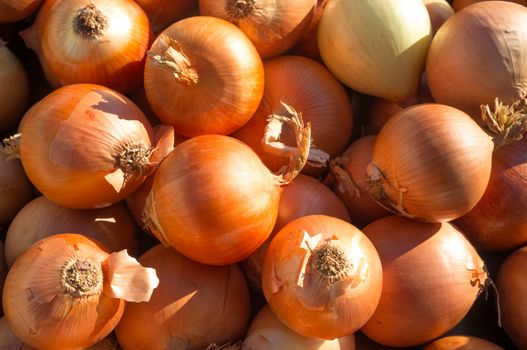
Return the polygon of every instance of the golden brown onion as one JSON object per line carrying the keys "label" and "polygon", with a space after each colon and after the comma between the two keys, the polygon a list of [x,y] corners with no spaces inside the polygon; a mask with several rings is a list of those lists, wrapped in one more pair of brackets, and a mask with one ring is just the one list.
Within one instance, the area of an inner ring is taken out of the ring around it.
{"label": "golden brown onion", "polygon": [[401,106],[393,102],[378,98],[376,98],[373,102],[370,109],[367,122],[368,128],[368,134],[378,134],[386,122],[395,114],[403,109]]}
{"label": "golden brown onion", "polygon": [[454,14],[454,10],[447,0],[422,0],[426,6],[429,14],[432,26],[432,30],[434,35],[442,24],[449,18]]}
{"label": "golden brown onion", "polygon": [[135,0],[148,16],[151,25],[155,33],[160,32],[168,26],[188,15],[194,8],[197,8],[198,0]]}
{"label": "golden brown onion", "polygon": [[[453,8],[456,12],[470,5],[481,2],[486,1],[490,1],[488,0],[453,0],[452,2],[452,6]],[[504,1],[516,3],[522,5],[527,6],[527,0],[502,0],[500,1]]]}
{"label": "golden brown onion", "polygon": [[24,19],[30,16],[35,12],[36,12],[40,5],[44,0],[0,0],[0,23],[7,23],[16,22],[20,20]]}

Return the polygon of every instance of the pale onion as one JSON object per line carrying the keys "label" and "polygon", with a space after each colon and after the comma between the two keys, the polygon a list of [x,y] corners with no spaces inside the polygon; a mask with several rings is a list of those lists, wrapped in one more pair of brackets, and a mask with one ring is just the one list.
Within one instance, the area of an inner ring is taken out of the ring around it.
{"label": "pale onion", "polygon": [[160,280],[159,286],[154,292],[149,302],[128,304],[124,314],[116,330],[118,341],[124,350],[204,349],[213,343],[220,344],[241,339],[245,333],[249,323],[250,304],[248,288],[242,274],[237,265],[219,266],[206,266],[186,258],[171,248],[166,248],[158,245],[152,248],[138,259],[141,264],[155,268]]}
{"label": "pale onion", "polygon": [[350,222],[350,217],[344,205],[335,194],[330,191],[326,186],[319,181],[309,176],[299,174],[289,185],[285,187],[279,203],[277,219],[272,232],[268,239],[254,252],[245,260],[241,262],[241,266],[248,281],[253,288],[258,292],[262,292],[261,285],[261,272],[264,260],[269,244],[276,233],[284,226],[295,219],[308,215],[321,214],[335,217]]}
{"label": "pale onion", "polygon": [[282,228],[272,240],[265,258],[262,273],[262,284],[265,297],[274,314],[287,326],[297,333],[307,337],[325,339],[333,339],[353,333],[363,326],[373,314],[379,301],[383,284],[381,262],[375,248],[368,238],[358,229],[346,221],[323,215],[310,215],[294,220]]}
{"label": "pale onion", "polygon": [[222,135],[206,135],[194,137],[177,146],[160,165],[155,174],[153,186],[147,200],[144,217],[148,227],[164,245],[170,245],[187,257],[202,263],[214,265],[223,265],[237,262],[246,258],[258,248],[270,235],[276,220],[279,202],[284,186],[292,181],[305,164],[310,144],[310,126],[304,127],[300,116],[290,108],[286,116],[274,115],[270,117],[269,130],[275,136],[274,131],[281,129],[284,122],[295,129],[298,146],[290,150],[290,165],[279,174],[273,174],[261,161],[257,155],[250,147],[231,137]]}
{"label": "pale onion", "polygon": [[432,42],[427,59],[426,69],[429,88],[436,102],[453,106],[464,111],[480,123],[480,104],[493,104],[496,97],[505,103],[511,104],[526,96],[527,90],[527,25],[527,7],[512,3],[500,1],[483,1],[456,13],[438,30]]}
{"label": "pale onion", "polygon": [[144,73],[144,85],[149,104],[162,123],[173,125],[176,133],[189,137],[206,134],[230,134],[247,122],[257,109],[263,93],[264,79],[263,65],[260,57],[250,41],[239,28],[222,19],[204,16],[195,16],[178,21],[163,31],[155,40],[149,52]]}
{"label": "pale onion", "polygon": [[[19,59],[15,56],[0,38],[0,80],[2,83],[0,86],[0,101],[3,101],[0,105],[0,133],[8,130],[17,124],[19,120],[22,116],[25,110],[29,95],[29,84],[26,71]],[[0,0],[0,17],[2,12],[1,5],[3,1]]]}
{"label": "pale onion", "polygon": [[141,84],[145,55],[151,39],[150,27],[147,16],[133,0],[46,0],[38,13],[35,24],[21,33],[27,47],[36,52],[39,58],[48,82],[55,87],[78,83],[90,83],[103,85],[123,93],[129,92]]}
{"label": "pale onion", "polygon": [[[468,6],[476,3],[486,1],[490,1],[488,0],[453,0],[452,2],[452,6],[453,8],[456,12]],[[527,6],[527,0],[501,0],[515,3],[522,5]]]}
{"label": "pale onion", "polygon": [[510,251],[521,247],[527,244],[527,213],[525,209],[527,202],[527,189],[525,185],[527,178],[527,137],[498,150],[494,153],[492,161],[492,169],[488,186],[482,198],[473,209],[455,222],[463,231],[467,237],[477,248],[488,251]]}
{"label": "pale onion", "polygon": [[153,291],[159,282],[154,269],[143,267],[125,251],[109,254],[101,244],[77,234],[60,234],[48,237],[36,243],[17,259],[8,273],[3,292],[3,306],[6,320],[13,331],[25,344],[44,350],[61,350],[86,348],[100,341],[110,333],[120,320],[125,306],[125,301],[142,302],[149,300]]}
{"label": "pale onion", "polygon": [[426,346],[423,350],[505,350],[499,346],[484,339],[472,336],[457,335],[455,336],[449,336],[441,338]]}
{"label": "pale onion", "polygon": [[199,0],[200,15],[218,17],[233,23],[239,27],[252,42],[262,57],[267,58],[279,55],[293,46],[300,38],[310,23],[314,13],[316,0],[283,0],[279,1],[261,0]]}
{"label": "pale onion", "polygon": [[243,343],[242,349],[251,350],[274,350],[291,349],[314,350],[355,350],[355,338],[353,334],[343,336],[337,339],[329,340],[316,339],[305,337],[293,331],[284,325],[274,314],[268,305],[265,305],[258,313],[253,320]]}
{"label": "pale onion", "polygon": [[431,20],[432,30],[434,35],[444,22],[454,14],[454,10],[447,0],[422,0],[425,5],[427,9]]}
{"label": "pale onion", "polygon": [[318,38],[317,36],[318,28],[324,7],[329,0],[317,0],[316,6],[314,12],[313,18],[300,39],[291,49],[289,52],[291,54],[299,55],[314,59],[318,61],[322,61],[319,50],[318,45]]}
{"label": "pale onion", "polygon": [[9,142],[4,146],[0,145],[0,225],[11,221],[22,207],[32,199],[35,195],[35,190],[25,173],[21,163],[12,152]]}
{"label": "pale onion", "polygon": [[383,289],[379,304],[374,314],[361,330],[370,338],[381,344],[400,347],[419,345],[431,341],[454,327],[469,311],[477,297],[490,281],[483,262],[475,250],[456,227],[448,223],[438,224],[422,223],[399,216],[390,216],[376,221],[365,227],[363,231],[376,247],[382,262],[383,276]]}
{"label": "pale onion", "polygon": [[507,257],[499,269],[496,281],[499,294],[499,310],[501,313],[503,327],[507,334],[520,349],[527,349],[527,334],[526,330],[527,318],[527,300],[524,295],[527,295],[527,246],[517,250]]}
{"label": "pale onion", "polygon": [[[251,146],[271,170],[276,171],[288,163],[288,158],[280,155],[271,154],[262,142],[265,130],[268,114],[280,114],[284,112],[283,102],[292,107],[302,115],[303,120],[312,124],[312,130],[313,146],[331,157],[336,156],[345,150],[349,143],[352,135],[353,119],[351,104],[344,88],[324,66],[314,60],[298,56],[282,56],[268,60],[264,63],[265,79],[265,88],[261,104],[256,112],[249,122],[236,132],[232,136]],[[287,145],[295,145],[294,131],[285,129],[282,134],[280,140]],[[308,163],[303,173],[316,176],[325,169],[320,167],[313,167]]]}
{"label": "pale onion", "polygon": [[334,193],[339,197],[346,207],[350,215],[352,224],[361,227],[385,216],[390,215],[390,212],[381,206],[370,196],[368,184],[366,176],[366,169],[372,160],[373,150],[376,137],[373,135],[362,137],[353,142],[343,154],[331,160],[330,173],[326,180],[330,185]]}
{"label": "pale onion", "polygon": [[356,91],[407,105],[416,98],[420,78],[425,62],[427,53],[432,37],[432,30],[429,16],[425,6],[421,0],[372,0],[364,1],[330,0],[324,9],[318,31],[318,38],[320,53],[325,64],[341,81]]}
{"label": "pale onion", "polygon": [[406,108],[389,119],[377,137],[374,148],[372,162],[367,168],[367,177],[371,194],[375,200],[395,213],[419,220],[433,222],[444,222],[458,218],[470,211],[482,197],[489,182],[493,152],[500,147],[515,140],[523,131],[527,115],[523,111],[525,107],[520,104],[507,106],[497,103],[493,111],[487,106],[483,109],[492,137],[481,129],[469,115],[455,108],[439,104],[423,104]]}
{"label": "pale onion", "polygon": [[40,101],[25,114],[19,128],[20,136],[20,156],[27,175],[40,192],[51,200],[65,207],[87,209],[107,206],[124,198],[141,184],[154,165],[151,161],[153,131],[143,114],[132,102],[122,95],[105,87],[91,84],[74,84],[57,89]]}
{"label": "pale onion", "polygon": [[368,134],[378,134],[386,122],[395,114],[403,109],[401,106],[393,102],[384,99],[376,98],[372,103],[369,111],[367,123],[368,129]]}
{"label": "pale onion", "polygon": [[13,220],[8,229],[5,241],[6,249],[6,263],[11,267],[17,257],[27,250],[32,244],[46,237],[60,233],[73,232],[85,235],[102,243],[111,251],[115,252],[127,249],[130,255],[135,255],[138,251],[138,242],[135,236],[135,225],[128,211],[123,203],[118,203],[101,209],[81,210],[62,207],[41,196],[30,202],[20,210]]}
{"label": "pale onion", "polygon": [[9,23],[18,21],[26,18],[30,16],[37,11],[40,5],[44,0],[0,0],[0,23]]}
{"label": "pale onion", "polygon": [[151,26],[156,34],[175,22],[185,17],[194,9],[198,7],[198,0],[135,0],[148,16]]}

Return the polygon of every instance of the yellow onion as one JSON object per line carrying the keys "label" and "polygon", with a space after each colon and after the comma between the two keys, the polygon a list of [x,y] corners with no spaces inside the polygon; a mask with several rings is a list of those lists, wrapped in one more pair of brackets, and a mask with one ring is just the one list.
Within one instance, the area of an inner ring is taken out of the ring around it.
{"label": "yellow onion", "polygon": [[[453,8],[456,12],[470,5],[481,2],[486,1],[490,1],[488,0],[453,0],[452,2],[452,6]],[[505,1],[515,3],[522,5],[527,6],[527,0],[502,0],[500,1]]]}
{"label": "yellow onion", "polygon": [[[2,81],[0,88],[0,101],[3,101],[0,105],[0,132],[4,132],[16,125],[25,111],[26,106],[29,95],[29,84],[26,71],[19,59],[15,56],[0,38],[0,81]],[[0,0],[0,18],[2,15],[2,1]]]}
{"label": "yellow onion", "polygon": [[314,59],[318,61],[322,61],[319,50],[318,45],[318,36],[317,38],[318,27],[324,8],[326,4],[329,0],[317,0],[316,5],[312,19],[301,38],[289,51],[289,53],[306,57]]}
{"label": "yellow onion", "polygon": [[36,12],[40,5],[44,0],[0,0],[0,23],[9,23],[18,21],[26,18],[30,16],[35,12]]}
{"label": "yellow onion", "polygon": [[507,257],[500,267],[497,276],[496,283],[499,294],[499,312],[501,312],[503,327],[507,334],[520,350],[527,348],[527,334],[525,328],[527,317],[527,304],[525,296],[527,293],[527,246],[517,250]]}
{"label": "yellow onion", "polygon": [[219,266],[206,266],[186,258],[171,248],[166,248],[158,245],[152,248],[139,258],[141,264],[155,268],[160,280],[159,286],[154,292],[149,302],[128,304],[121,320],[116,329],[118,341],[124,350],[204,349],[213,344],[220,344],[241,339],[249,324],[250,303],[248,289],[242,274],[237,265]]}
{"label": "yellow onion", "polygon": [[343,154],[333,159],[330,164],[330,173],[326,180],[330,185],[334,193],[339,197],[346,207],[350,215],[352,224],[360,227],[390,214],[390,212],[381,206],[370,196],[369,191],[368,182],[366,176],[366,169],[372,160],[373,150],[376,137],[373,135],[362,137],[353,142]]}
{"label": "yellow onion", "polygon": [[288,327],[303,336],[330,340],[351,334],[363,326],[373,314],[380,298],[382,287],[382,273],[381,262],[375,248],[368,238],[358,229],[346,221],[323,215],[309,215],[295,220],[283,227],[272,240],[265,258],[262,273],[262,284],[265,297],[274,314]]}
{"label": "yellow onion", "polygon": [[355,338],[353,334],[343,336],[337,339],[329,340],[317,339],[305,337],[293,331],[284,325],[273,313],[267,304],[265,305],[254,318],[252,322],[242,346],[243,349],[258,350],[272,350],[291,349],[314,350],[355,350]]}
{"label": "yellow onion", "polygon": [[143,114],[132,102],[122,95],[105,87],[91,84],[74,84],[57,89],[40,101],[26,113],[20,125],[20,156],[27,175],[40,192],[52,201],[66,207],[85,209],[103,207],[119,201],[138,188],[155,164],[151,163],[153,131]]}
{"label": "yellow onion", "polygon": [[310,23],[315,9],[316,0],[283,0],[279,1],[259,0],[199,0],[200,15],[218,17],[233,23],[243,31],[252,42],[262,57],[267,58],[281,54],[293,46],[300,38]]}
{"label": "yellow onion", "polygon": [[509,105],[526,96],[527,78],[527,35],[527,8],[510,2],[498,1],[483,1],[456,13],[438,30],[432,42],[427,59],[426,69],[429,88],[435,101],[455,107],[462,110],[480,122],[480,104],[492,104],[496,98]]}
{"label": "yellow onion", "polygon": [[279,203],[277,219],[270,237],[254,252],[245,260],[241,262],[241,266],[246,277],[251,286],[258,292],[262,292],[261,285],[261,272],[265,256],[269,245],[273,237],[284,226],[295,219],[308,215],[321,214],[335,217],[349,222],[350,218],[346,208],[336,195],[332,193],[329,189],[319,181],[309,176],[299,174],[289,185],[285,187]]}
{"label": "yellow onion", "polygon": [[429,14],[432,26],[432,30],[434,35],[442,24],[449,18],[454,14],[454,10],[447,0],[422,0],[426,6]]}
{"label": "yellow onion", "polygon": [[173,126],[177,134],[189,137],[206,134],[230,134],[247,122],[256,110],[263,94],[264,78],[263,65],[259,55],[250,41],[239,28],[222,19],[205,16],[195,16],[178,21],[167,28],[156,38],[149,52],[144,73],[144,84],[147,98],[152,109],[161,122]]}
{"label": "yellow onion", "polygon": [[[265,77],[265,88],[261,104],[256,112],[247,124],[231,135],[252,147],[270,169],[276,171],[288,163],[287,155],[271,153],[262,141],[265,131],[268,115],[273,114],[282,114],[285,109],[283,102],[292,107],[301,114],[303,119],[312,125],[313,147],[332,157],[337,155],[345,150],[351,138],[353,122],[353,118],[350,101],[343,87],[325,67],[316,61],[298,56],[281,56],[266,61],[264,65]],[[295,138],[293,130],[284,129],[279,140],[286,145],[295,145]],[[311,167],[309,162],[303,172],[309,175],[318,176],[324,170],[320,165]],[[310,157],[314,156],[311,151]]]}
{"label": "yellow onion", "polygon": [[369,111],[367,124],[368,126],[368,134],[378,134],[386,122],[395,114],[403,109],[400,105],[390,101],[378,98],[376,98],[372,103],[371,107]]}
{"label": "yellow onion", "polygon": [[155,33],[158,33],[170,25],[186,16],[195,8],[197,8],[198,2],[197,0],[135,0],[148,16],[151,25]]}
{"label": "yellow onion", "polygon": [[416,98],[420,78],[425,62],[427,53],[432,37],[432,30],[429,16],[425,6],[421,0],[374,0],[364,1],[330,0],[324,9],[318,31],[318,38],[320,53],[325,64],[335,75],[342,82],[358,92],[383,98],[395,102],[407,104]]}
{"label": "yellow onion", "polygon": [[526,116],[521,110],[514,112],[515,106],[509,107],[498,103],[493,112],[487,106],[484,110],[489,126],[494,129],[489,132],[492,136],[483,131],[471,117],[458,109],[444,105],[431,103],[413,106],[405,109],[390,118],[377,137],[374,147],[372,161],[367,168],[367,179],[371,195],[378,203],[398,214],[423,221],[442,222],[453,220],[469,212],[482,197],[489,182],[493,152],[500,147],[515,140],[522,133],[520,125]]}
{"label": "yellow onion", "polygon": [[430,341],[451,329],[464,318],[480,293],[489,282],[485,265],[475,250],[456,227],[448,223],[436,224],[422,223],[399,216],[391,216],[375,221],[362,230],[375,246],[382,261],[383,279],[383,288],[379,304],[373,315],[361,330],[370,338],[381,344],[400,347],[419,345]]}
{"label": "yellow onion", "polygon": [[426,346],[423,350],[503,350],[503,348],[495,344],[483,339],[472,336],[459,335],[455,336],[449,336],[441,338]]}
{"label": "yellow onion", "polygon": [[305,128],[300,117],[292,108],[288,110],[289,115],[284,116],[274,115],[270,117],[269,128],[271,132],[281,128],[284,122],[295,129],[298,147],[290,149],[290,165],[279,174],[273,174],[261,161],[257,155],[250,147],[231,137],[222,135],[210,135],[196,136],[176,146],[160,165],[155,174],[153,186],[147,199],[144,216],[148,227],[163,244],[172,246],[180,253],[201,263],[215,265],[224,265],[237,262],[246,258],[260,246],[270,235],[276,220],[279,202],[284,186],[291,182],[304,166],[309,151],[310,139],[310,128],[309,123]]}
{"label": "yellow onion", "polygon": [[119,203],[100,209],[81,210],[62,207],[42,196],[35,199],[22,208],[13,220],[8,229],[5,241],[6,249],[6,261],[9,266],[34,243],[46,237],[56,234],[70,232],[75,232],[97,240],[106,246],[110,251],[115,252],[127,249],[130,255],[135,255],[138,250],[138,243],[135,234],[135,225],[129,213],[123,203]]}
{"label": "yellow onion", "polygon": [[141,84],[145,55],[151,39],[150,27],[147,16],[133,0],[46,0],[39,11],[34,25],[22,32],[22,36],[27,46],[38,55],[48,82],[55,87],[78,83],[90,83],[103,85],[123,93],[129,92]]}
{"label": "yellow onion", "polygon": [[20,160],[13,155],[9,145],[0,146],[0,224],[7,223],[11,221],[22,207],[32,199],[35,195],[35,191],[31,183],[25,173]]}
{"label": "yellow onion", "polygon": [[17,259],[8,273],[3,292],[3,306],[6,320],[13,331],[25,344],[44,350],[74,350],[88,347],[100,341],[113,330],[121,318],[125,307],[125,300],[135,302],[148,301],[158,282],[155,269],[143,267],[125,251],[109,254],[103,246],[81,235],[75,234],[60,234],[48,237],[36,243]]}

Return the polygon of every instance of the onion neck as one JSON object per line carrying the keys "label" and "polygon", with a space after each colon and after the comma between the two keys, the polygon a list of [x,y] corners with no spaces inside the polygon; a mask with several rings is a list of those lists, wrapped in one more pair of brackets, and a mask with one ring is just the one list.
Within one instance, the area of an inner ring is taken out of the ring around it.
{"label": "onion neck", "polygon": [[99,9],[98,10],[92,2],[90,4],[78,10],[75,14],[73,20],[73,28],[76,34],[80,36],[85,39],[92,40],[97,40],[101,39],[104,33],[108,26],[108,17],[102,13]]}
{"label": "onion neck", "polygon": [[121,169],[125,175],[125,178],[138,177],[147,175],[152,167],[152,163],[150,161],[150,157],[152,154],[154,149],[146,146],[142,141],[133,140],[124,144],[119,148],[114,156],[116,169],[117,168]]}
{"label": "onion neck", "polygon": [[310,265],[312,269],[331,284],[341,280],[348,276],[351,271],[351,263],[343,250],[339,247],[330,243],[326,243],[320,247],[314,249],[311,256]]}
{"label": "onion neck", "polygon": [[61,272],[61,280],[64,293],[76,298],[88,297],[101,294],[103,285],[103,274],[101,265],[87,258],[74,258],[65,263]]}
{"label": "onion neck", "polygon": [[227,0],[225,4],[225,8],[224,9],[228,16],[233,20],[239,20],[248,17],[254,13],[256,8],[255,0]]}
{"label": "onion neck", "polygon": [[526,131],[527,132],[527,97],[523,97],[510,105],[504,104],[496,97],[494,109],[492,112],[489,105],[481,105],[482,117],[487,129],[487,131],[492,137],[494,144],[494,149],[496,150],[503,146],[507,145],[521,139]]}

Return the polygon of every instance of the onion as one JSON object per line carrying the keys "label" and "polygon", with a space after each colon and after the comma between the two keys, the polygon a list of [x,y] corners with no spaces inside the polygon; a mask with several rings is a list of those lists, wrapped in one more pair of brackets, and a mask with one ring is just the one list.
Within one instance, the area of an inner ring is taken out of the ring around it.
{"label": "onion", "polygon": [[[453,0],[452,2],[452,6],[453,8],[456,12],[466,7],[475,3],[486,1],[490,1],[488,0]],[[527,0],[500,0],[503,1],[511,2],[527,6]]]}
{"label": "onion", "polygon": [[422,0],[426,6],[429,14],[432,26],[432,30],[434,35],[444,22],[454,14],[454,10],[449,3],[445,0]]}
{"label": "onion", "polygon": [[435,222],[449,221],[462,216],[471,210],[482,197],[489,182],[493,151],[506,144],[512,142],[521,135],[525,116],[522,105],[507,106],[497,103],[494,112],[487,106],[483,109],[492,137],[485,132],[465,113],[455,108],[439,104],[423,104],[407,108],[393,116],[385,125],[377,137],[374,148],[372,162],[367,168],[367,176],[371,195],[382,205],[398,214],[424,221]]}
{"label": "onion", "polygon": [[30,16],[35,12],[36,12],[43,0],[0,0],[0,23],[9,23],[18,21],[26,18]]}
{"label": "onion", "polygon": [[305,163],[309,151],[310,131],[309,124],[305,129],[299,116],[294,110],[290,109],[287,116],[272,115],[269,130],[273,131],[282,128],[281,123],[286,123],[295,128],[298,146],[291,150],[291,164],[282,173],[275,175],[263,164],[251,148],[239,141],[228,136],[218,135],[205,135],[192,138],[177,146],[161,164],[156,172],[152,189],[147,200],[144,216],[148,227],[164,245],[170,245],[184,255],[201,263],[215,265],[225,265],[243,260],[258,248],[269,236],[275,223],[282,187],[290,182],[300,171]]}
{"label": "onion", "polygon": [[401,106],[393,102],[378,98],[376,98],[373,102],[370,109],[367,122],[368,128],[368,134],[378,134],[386,122],[395,114],[403,109]]}
{"label": "onion", "polygon": [[7,223],[11,221],[22,207],[35,196],[35,192],[33,186],[27,177],[20,161],[10,154],[11,151],[8,145],[4,146],[0,145],[0,199],[0,224]]}
{"label": "onion", "polygon": [[527,20],[527,8],[514,3],[493,1],[484,1],[457,13],[439,29],[432,42],[428,55],[426,68],[429,88],[436,102],[453,106],[464,111],[480,122],[480,105],[493,103],[496,98],[509,105],[520,99],[526,97],[527,75],[527,28],[525,24]]}
{"label": "onion", "polygon": [[[0,240],[0,292],[4,289],[3,288],[6,276],[8,271],[8,267],[6,263],[5,249],[5,245]],[[2,297],[1,292],[0,294],[0,306],[2,302]],[[2,339],[1,335],[0,334],[0,339]],[[1,345],[0,348],[2,348]]]}
{"label": "onion", "polygon": [[261,272],[267,249],[274,235],[284,226],[295,219],[308,215],[321,214],[335,217],[349,222],[350,218],[346,208],[336,195],[330,191],[327,187],[317,180],[311,177],[299,174],[290,185],[285,187],[279,203],[277,219],[270,237],[254,252],[246,260],[242,261],[241,266],[250,285],[258,292],[262,292],[261,283]]}
{"label": "onion", "polygon": [[185,258],[174,250],[158,245],[152,248],[139,258],[141,264],[155,268],[160,280],[159,286],[154,292],[149,302],[128,304],[121,321],[116,329],[117,338],[124,350],[204,349],[212,343],[220,344],[239,339],[243,336],[249,324],[250,303],[248,290],[242,274],[237,265],[221,266],[206,266]]}
{"label": "onion", "polygon": [[379,257],[374,247],[364,234],[351,224],[339,219],[323,215],[310,215],[294,220],[281,229],[271,242],[266,255],[262,272],[262,284],[265,297],[275,315],[288,327],[300,334],[307,337],[325,339],[332,339],[351,334],[363,326],[373,314],[378,303],[382,287],[382,271]]}
{"label": "onion", "polygon": [[489,251],[508,251],[519,248],[527,244],[527,214],[524,208],[527,203],[527,189],[525,185],[527,178],[527,139],[523,139],[500,149],[495,152],[492,161],[492,170],[487,188],[482,198],[472,210],[455,222],[460,227],[471,242],[478,248]]}
{"label": "onion", "polygon": [[66,207],[85,209],[103,207],[119,201],[138,188],[154,165],[149,159],[152,152],[151,141],[153,133],[151,127],[141,111],[126,97],[105,87],[88,84],[74,84],[57,89],[35,105],[24,116],[19,129],[22,135],[20,142],[20,156],[27,175],[40,192],[54,202]]}
{"label": "onion", "polygon": [[35,51],[39,58],[48,82],[55,87],[78,83],[91,83],[103,85],[126,94],[141,84],[144,59],[151,37],[150,27],[147,16],[135,2],[130,0],[47,0],[39,11],[34,25],[21,33],[27,47]]}
{"label": "onion", "polygon": [[15,334],[26,344],[41,349],[76,349],[89,347],[101,340],[110,333],[120,320],[125,306],[125,300],[136,302],[148,301],[158,282],[154,269],[142,267],[136,260],[127,255],[126,250],[110,254],[100,245],[81,235],[75,234],[61,234],[48,237],[34,244],[22,255],[16,261],[8,273],[3,292],[3,306],[7,322]]}
{"label": "onion", "polygon": [[263,67],[260,57],[248,38],[235,26],[227,21],[212,17],[196,16],[178,21],[163,31],[152,44],[146,64],[144,83],[147,97],[153,111],[162,122],[174,126],[176,133],[189,137],[205,134],[230,134],[247,122],[256,110],[263,94],[264,78]]}
{"label": "onion", "polygon": [[313,17],[310,23],[304,32],[304,33],[298,42],[293,46],[289,52],[292,54],[299,55],[320,61],[322,61],[319,50],[318,45],[318,40],[317,36],[318,26],[325,6],[329,0],[317,0],[315,9]]}
{"label": "onion", "polygon": [[527,317],[527,305],[525,296],[527,293],[527,246],[517,250],[507,257],[501,266],[498,272],[496,283],[499,293],[499,303],[503,327],[508,335],[518,348],[523,349],[527,348],[527,333],[525,329]]}
{"label": "onion", "polygon": [[243,349],[260,350],[300,349],[305,350],[355,350],[355,341],[353,333],[333,340],[325,340],[309,338],[300,335],[294,332],[284,325],[273,313],[267,304],[259,312],[253,320],[243,343]]}
{"label": "onion", "polygon": [[376,247],[382,262],[383,276],[383,288],[379,304],[375,312],[362,329],[368,337],[381,344],[400,347],[419,345],[432,340],[453,328],[467,314],[477,297],[490,281],[483,262],[474,249],[459,230],[449,223],[437,224],[421,223],[399,216],[389,216],[366,226],[363,231]]}
{"label": "onion", "polygon": [[135,234],[135,225],[124,204],[118,203],[101,209],[83,210],[65,208],[58,205],[41,196],[28,203],[15,217],[8,229],[5,242],[6,246],[6,261],[8,266],[12,266],[17,257],[27,250],[32,244],[46,237],[59,233],[74,232],[85,235],[103,243],[110,251],[115,252],[127,249],[132,256],[138,252],[138,243]]}
{"label": "onion", "polygon": [[[312,130],[313,146],[333,157],[344,151],[351,139],[353,120],[350,101],[343,87],[324,66],[314,60],[297,56],[282,56],[266,61],[264,65],[265,75],[265,89],[261,104],[252,119],[232,136],[251,146],[269,168],[276,171],[288,163],[287,157],[269,153],[267,148],[262,143],[268,115],[284,113],[284,107],[282,103],[288,104],[300,113],[305,121],[312,123]],[[280,140],[287,145],[294,145],[295,139],[293,132],[285,129]],[[319,175],[324,170],[320,167],[313,167],[308,165],[304,172],[310,175]]]}
{"label": "onion", "polygon": [[364,1],[330,0],[324,9],[318,31],[318,37],[320,53],[325,64],[335,75],[338,79],[356,91],[406,105],[416,98],[421,74],[432,37],[431,22],[426,8],[421,0],[374,0]]}
{"label": "onion", "polygon": [[477,337],[469,336],[457,335],[459,336],[450,336],[441,338],[426,346],[423,350],[503,350],[503,348],[495,344],[485,340]]}
{"label": "onion", "polygon": [[195,8],[197,8],[198,2],[197,0],[176,0],[178,1],[170,0],[135,0],[147,15],[149,19],[154,32],[158,33],[175,22],[185,17]]}
{"label": "onion", "polygon": [[[0,105],[0,132],[4,132],[16,125],[25,111],[25,109],[29,95],[29,86],[27,74],[23,65],[13,53],[9,49],[4,42],[0,38],[0,81],[2,81],[0,88],[0,99],[2,102]],[[0,0],[0,18],[2,11],[2,1]]]}
{"label": "onion", "polygon": [[199,0],[200,15],[218,17],[236,24],[247,36],[252,42],[262,57],[267,58],[281,54],[293,46],[300,38],[310,23],[314,12],[316,0],[285,0],[277,1],[255,0]]}

